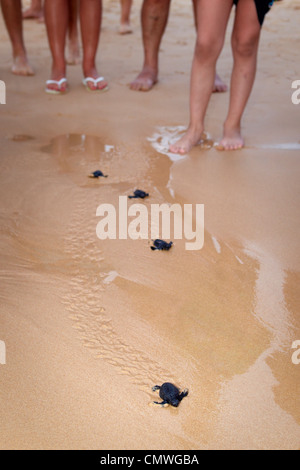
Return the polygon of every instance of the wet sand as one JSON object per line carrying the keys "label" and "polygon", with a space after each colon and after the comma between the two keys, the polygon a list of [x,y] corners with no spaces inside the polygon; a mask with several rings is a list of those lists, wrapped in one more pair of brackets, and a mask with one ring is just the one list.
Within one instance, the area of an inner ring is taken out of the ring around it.
{"label": "wet sand", "polygon": [[[165,140],[188,122],[189,74],[195,36],[191,8],[182,0],[173,0],[172,14],[161,52],[160,83],[149,93],[134,93],[126,86],[138,73],[142,59],[138,1],[133,12],[134,35],[118,36],[119,2],[106,1],[99,59],[102,74],[110,81],[110,92],[95,97],[82,87],[80,66],[68,68],[70,91],[66,96],[52,97],[42,92],[51,62],[43,25],[30,21],[25,23],[25,36],[30,58],[37,75],[30,79],[10,75],[10,47],[1,18],[0,77],[7,84],[7,104],[0,107],[0,209],[1,297],[0,339],[6,343],[6,365],[0,365],[1,407],[0,448],[19,449],[300,449],[300,366],[292,364],[292,341],[300,340],[299,251],[299,107],[291,104],[291,82],[299,78],[299,51],[291,46],[299,41],[299,7],[295,0],[285,0],[274,7],[264,26],[256,85],[243,123],[247,146],[243,151],[220,153],[214,148],[196,148],[183,159],[170,158],[163,149]],[[205,243],[202,251],[185,251],[185,240],[176,240],[170,253],[151,252],[149,240],[98,240],[96,209],[102,202],[118,206],[119,196],[126,196],[139,187],[151,194],[144,204],[205,204]],[[191,391],[178,409],[149,407],[155,396],[150,387],[169,380]],[[213,96],[206,125],[213,140],[219,139],[229,94]],[[219,65],[219,72],[229,82],[231,62],[229,34]],[[86,177],[98,168],[110,177],[94,181]]]}

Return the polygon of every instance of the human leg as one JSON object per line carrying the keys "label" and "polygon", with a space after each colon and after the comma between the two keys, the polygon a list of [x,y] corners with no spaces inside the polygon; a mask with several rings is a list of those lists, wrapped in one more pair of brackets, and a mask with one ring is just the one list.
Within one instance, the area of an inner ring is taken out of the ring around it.
{"label": "human leg", "polygon": [[[225,92],[229,89],[228,88],[226,84],[222,79],[218,73],[216,73],[215,78],[214,87],[213,92],[216,93],[221,92]],[[198,24],[197,16],[197,12],[198,0],[193,0],[193,7],[195,23],[196,31],[197,29],[197,22]]]}
{"label": "human leg", "polygon": [[170,151],[174,153],[184,154],[190,151],[200,140],[204,130],[204,124],[206,112],[214,86],[217,60],[223,47],[227,24],[232,7],[232,0],[198,0],[197,19],[198,27],[197,34],[197,38],[191,76],[190,103],[190,122],[187,133],[176,143],[170,147]]}
{"label": "human leg", "polygon": [[11,42],[13,51],[13,61],[12,72],[17,75],[29,76],[34,74],[33,70],[28,61],[26,50],[23,37],[22,16],[22,11],[21,0],[1,0],[1,5],[4,19]]}
{"label": "human leg", "polygon": [[128,34],[132,33],[132,29],[130,23],[130,16],[132,5],[132,0],[120,0],[121,6],[121,13],[120,30],[120,34]]}
{"label": "human leg", "polygon": [[78,27],[79,5],[79,0],[68,0],[69,4],[69,15],[68,38],[68,46],[67,61],[68,65],[78,65],[80,62],[80,55],[79,34]]}
{"label": "human leg", "polygon": [[[99,79],[99,76],[96,65],[96,56],[100,38],[102,15],[102,0],[80,0],[80,17],[83,51],[83,69],[84,77],[86,78],[90,77],[94,79]],[[93,91],[96,90],[103,90],[107,89],[108,83],[104,80],[97,82],[89,81],[87,83],[88,88]]]}
{"label": "human leg", "polygon": [[244,111],[252,90],[256,74],[257,58],[261,27],[258,18],[254,0],[239,0],[237,5],[235,22],[232,37],[232,46],[234,61],[231,83],[230,105],[229,110],[224,126],[224,136],[220,144],[221,149],[233,150],[242,148],[244,145],[244,141],[241,135],[241,122]]}
{"label": "human leg", "polygon": [[31,5],[22,12],[23,19],[39,19],[43,17],[43,11],[42,4],[42,0],[31,0]]}
{"label": "human leg", "polygon": [[[45,0],[45,20],[49,44],[52,56],[52,63],[51,80],[55,81],[59,81],[66,77],[65,47],[69,16],[68,0]],[[48,88],[51,90],[65,91],[67,86],[66,82],[64,82],[61,87],[54,83],[49,84]]]}
{"label": "human leg", "polygon": [[167,24],[171,0],[144,0],[142,10],[141,16],[143,36],[144,58],[144,64],[141,72],[131,84],[130,89],[137,91],[148,91],[157,83],[158,77],[159,53],[160,44]]}

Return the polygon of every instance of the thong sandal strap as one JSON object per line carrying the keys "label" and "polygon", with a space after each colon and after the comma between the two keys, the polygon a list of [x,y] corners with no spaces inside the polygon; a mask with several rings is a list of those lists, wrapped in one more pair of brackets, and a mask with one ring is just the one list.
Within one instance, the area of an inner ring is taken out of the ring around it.
{"label": "thong sandal strap", "polygon": [[94,82],[92,83],[96,86],[99,82],[104,81],[104,77],[99,77],[96,79],[95,79],[91,77],[88,77],[83,79],[84,84],[87,85],[87,82]]}
{"label": "thong sandal strap", "polygon": [[62,84],[67,82],[67,79],[66,78],[62,78],[62,79],[58,81],[54,80],[47,80],[46,83],[47,85],[51,84],[55,84],[59,86],[60,88]]}

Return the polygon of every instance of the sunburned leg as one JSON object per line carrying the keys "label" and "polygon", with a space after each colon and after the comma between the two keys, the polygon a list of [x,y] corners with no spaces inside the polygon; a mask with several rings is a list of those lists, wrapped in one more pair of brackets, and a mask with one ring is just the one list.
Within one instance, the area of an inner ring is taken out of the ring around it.
{"label": "sunburned leg", "polygon": [[244,111],[253,87],[256,73],[257,57],[261,27],[258,20],[255,2],[252,0],[239,0],[237,8],[235,23],[232,38],[232,45],[234,60],[234,64],[231,82],[231,91],[229,111],[224,126],[224,135],[219,147],[220,149],[231,150],[241,149],[244,145],[244,141],[241,135],[241,122]]}
{"label": "sunburned leg", "polygon": [[[213,92],[216,93],[220,93],[225,92],[229,89],[228,88],[226,84],[218,74],[216,72],[214,85]],[[195,24],[196,30],[198,29],[197,26],[198,21],[197,18],[197,14],[198,0],[193,0],[193,5]]]}
{"label": "sunburned leg", "polygon": [[132,33],[132,29],[130,23],[130,16],[132,4],[132,0],[120,0],[121,4],[121,17],[119,33],[123,35]]}
{"label": "sunburned leg", "polygon": [[170,147],[170,152],[181,154],[186,154],[199,142],[204,131],[204,125],[205,115],[214,86],[217,60],[223,47],[226,29],[229,17],[232,7],[232,0],[198,0],[197,22],[198,26],[196,45],[192,68],[190,98],[190,122],[187,133],[176,143]]}
{"label": "sunburned leg", "polygon": [[12,72],[17,75],[30,76],[34,74],[33,70],[28,61],[25,47],[23,38],[22,17],[22,11],[21,0],[1,0],[1,5],[5,22],[10,38],[12,46],[13,52],[13,61]]}
{"label": "sunburned leg", "polygon": [[144,57],[144,63],[142,71],[132,83],[131,82],[130,89],[137,91],[148,91],[157,83],[158,75],[159,50],[162,38],[167,24],[170,6],[170,0],[144,0],[142,11],[142,25],[143,35]]}
{"label": "sunburned leg", "polygon": [[30,7],[26,8],[23,12],[23,19],[39,19],[43,17],[43,11],[42,4],[42,0],[32,0],[31,3]]}
{"label": "sunburned leg", "polygon": [[[86,78],[90,77],[94,79],[100,78],[96,66],[96,57],[99,41],[101,28],[102,14],[102,0],[80,0],[80,18],[83,49],[83,69],[84,77]],[[92,90],[102,90],[106,89],[108,85],[106,81],[104,80],[96,84],[93,82],[88,82],[88,87]]]}
{"label": "sunburned leg", "polygon": [[[45,0],[45,19],[49,43],[52,56],[52,65],[51,80],[59,81],[66,76],[65,46],[69,15],[68,0]],[[67,84],[65,83],[60,87],[56,84],[49,85],[49,89],[65,91]]]}
{"label": "sunburned leg", "polygon": [[69,4],[69,15],[68,38],[67,62],[70,65],[78,65],[81,61],[80,56],[80,52],[79,33],[78,28],[79,6],[79,0],[68,0]]}

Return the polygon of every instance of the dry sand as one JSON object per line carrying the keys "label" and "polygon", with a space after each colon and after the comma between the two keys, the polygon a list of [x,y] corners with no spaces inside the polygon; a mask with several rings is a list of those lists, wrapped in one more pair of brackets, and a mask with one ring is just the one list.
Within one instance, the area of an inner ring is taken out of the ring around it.
{"label": "dry sand", "polygon": [[[245,150],[235,153],[196,148],[186,158],[176,161],[154,150],[147,138],[154,135],[157,144],[166,134],[165,126],[187,125],[188,116],[189,74],[195,36],[191,8],[187,0],[173,0],[172,14],[161,52],[160,83],[148,94],[131,92],[126,85],[136,76],[142,62],[141,35],[139,25],[139,1],[135,2],[133,14],[134,35],[124,37],[118,36],[119,2],[106,0],[99,60],[102,72],[111,84],[109,93],[95,96],[83,90],[80,67],[69,67],[70,93],[62,97],[48,96],[42,91],[51,66],[44,26],[34,21],[25,22],[25,36],[30,59],[37,73],[34,78],[20,78],[10,74],[10,45],[1,19],[1,79],[7,83],[7,105],[1,105],[0,148],[1,286],[0,339],[6,343],[7,363],[0,366],[0,445],[2,449],[224,449],[300,449],[300,366],[292,364],[292,343],[300,338],[299,299],[299,143],[300,107],[291,103],[291,82],[299,78],[299,1],[285,0],[274,7],[263,29],[257,81],[244,119]],[[205,245],[201,251],[187,252],[182,240],[168,253],[151,252],[148,241],[99,241],[96,236],[96,209],[102,202],[117,204],[119,195],[127,195],[139,186],[152,194],[145,204],[158,203],[205,204]],[[178,409],[161,409],[147,406],[154,397],[151,386],[170,380],[191,391]],[[212,96],[206,128],[217,140],[226,111],[228,94]],[[232,64],[229,33],[219,65],[220,74],[228,81]],[[110,176],[100,181],[89,180],[86,175],[99,168]],[[105,152],[105,145],[114,145],[112,152]],[[294,151],[285,144],[297,144]]]}

